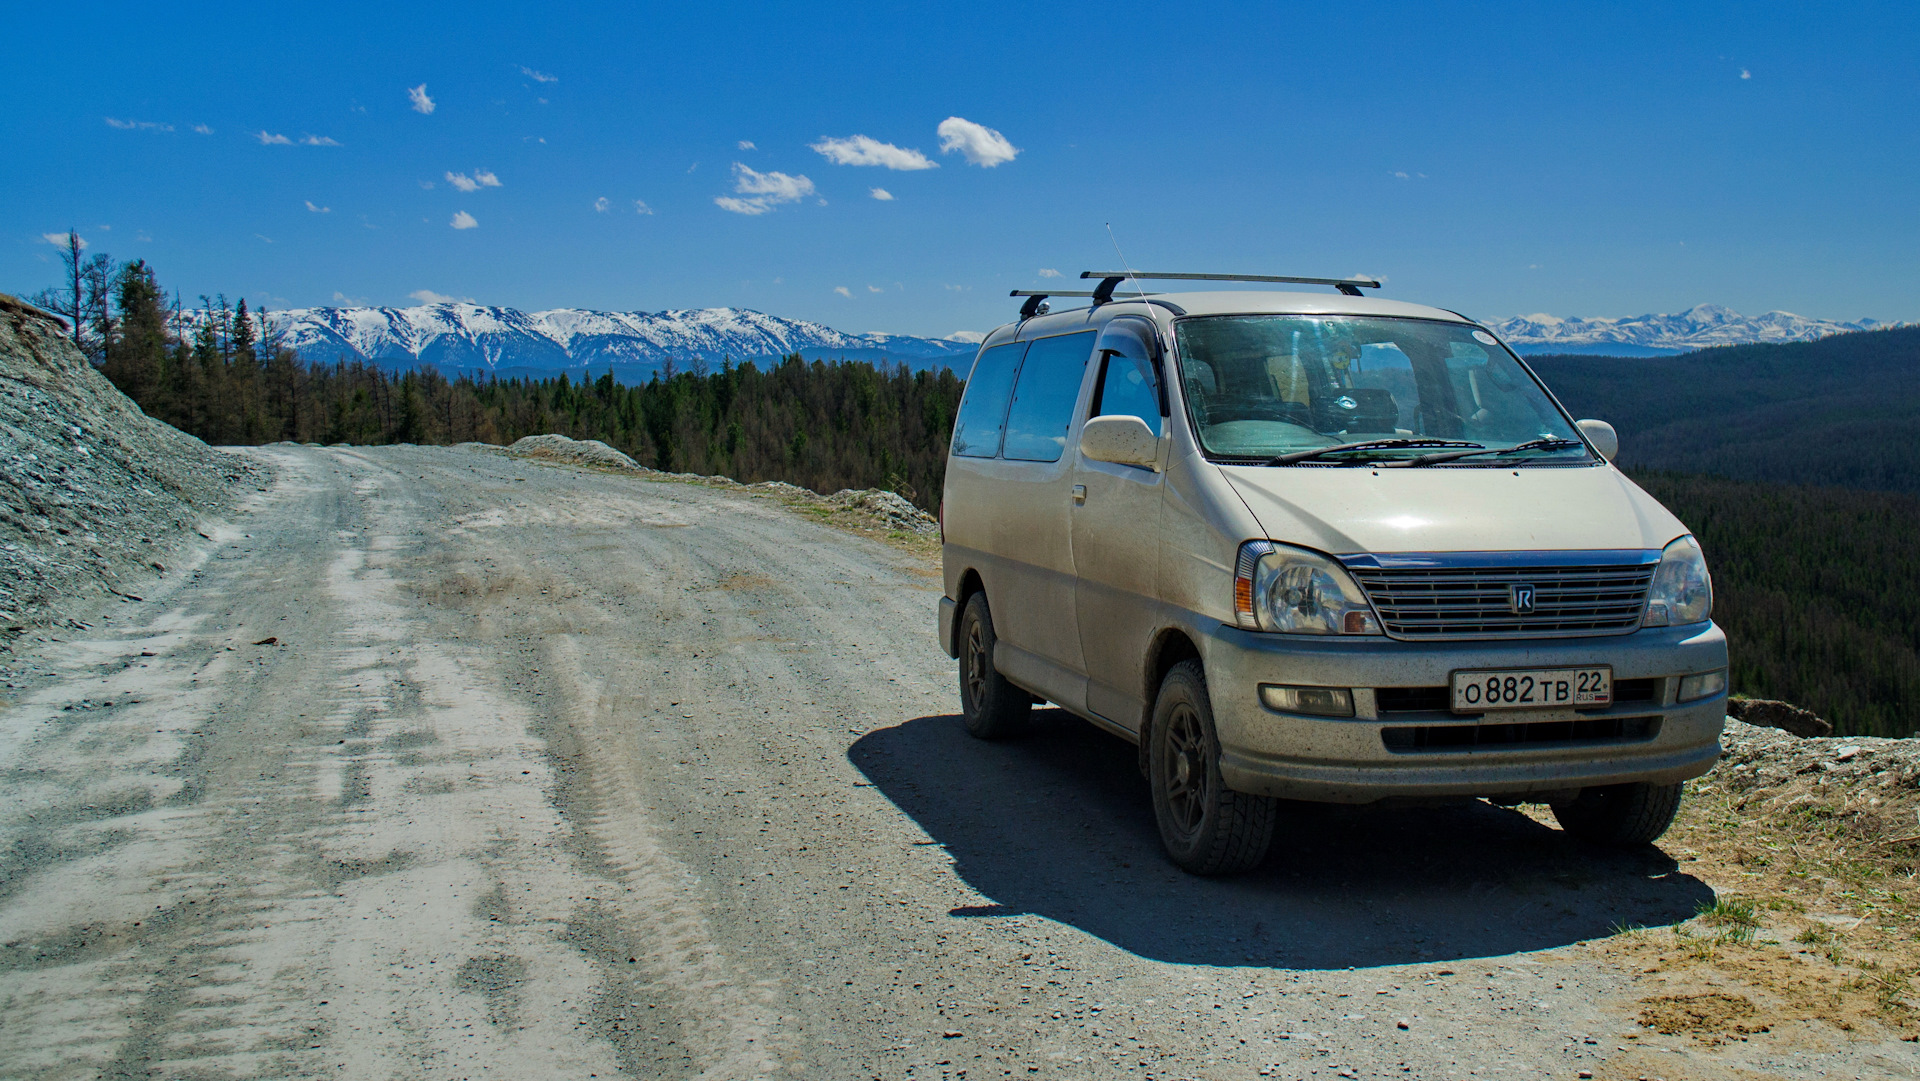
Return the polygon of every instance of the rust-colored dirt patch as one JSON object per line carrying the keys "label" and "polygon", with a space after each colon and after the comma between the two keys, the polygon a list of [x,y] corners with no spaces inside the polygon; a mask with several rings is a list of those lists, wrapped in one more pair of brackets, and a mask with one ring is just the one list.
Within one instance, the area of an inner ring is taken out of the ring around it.
{"label": "rust-colored dirt patch", "polygon": [[1756,1020],[1756,1007],[1746,996],[1722,992],[1654,996],[1641,1000],[1640,1023],[1666,1035],[1688,1033],[1716,1042],[1730,1035],[1747,1035],[1768,1031],[1771,1025]]}

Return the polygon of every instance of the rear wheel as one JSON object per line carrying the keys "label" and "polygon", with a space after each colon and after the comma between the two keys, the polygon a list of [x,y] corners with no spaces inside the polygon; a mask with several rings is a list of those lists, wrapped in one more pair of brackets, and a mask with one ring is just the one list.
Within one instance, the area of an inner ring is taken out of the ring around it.
{"label": "rear wheel", "polygon": [[980,739],[1002,739],[1024,732],[1034,700],[1028,693],[1013,685],[994,668],[992,661],[996,637],[985,592],[975,592],[964,608],[959,628],[958,672],[960,694],[965,725],[969,734]]}
{"label": "rear wheel", "polygon": [[1233,874],[1253,869],[1264,859],[1274,831],[1276,800],[1228,790],[1219,771],[1220,750],[1203,671],[1197,659],[1177,664],[1163,681],[1156,703],[1149,740],[1148,770],[1154,808],[1164,846],[1175,864],[1197,875]]}
{"label": "rear wheel", "polygon": [[1684,786],[1680,784],[1659,785],[1642,782],[1585,789],[1573,800],[1551,805],[1555,817],[1565,831],[1590,842],[1613,847],[1636,847],[1650,844],[1664,834],[1676,816]]}

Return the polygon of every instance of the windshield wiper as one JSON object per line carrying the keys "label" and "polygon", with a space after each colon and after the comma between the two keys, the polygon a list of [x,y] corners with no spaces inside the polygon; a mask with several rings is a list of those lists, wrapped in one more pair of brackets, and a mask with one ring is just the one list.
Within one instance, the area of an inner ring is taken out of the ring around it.
{"label": "windshield wiper", "polygon": [[1500,454],[1532,450],[1559,450],[1585,446],[1580,440],[1557,437],[1545,437],[1505,447],[1462,450],[1423,455],[1391,464],[1396,467],[1414,467],[1432,465],[1471,456]]}
{"label": "windshield wiper", "polygon": [[1355,450],[1425,447],[1446,447],[1475,448],[1477,452],[1484,450],[1484,444],[1464,441],[1443,439],[1398,437],[1358,441],[1287,453],[1273,457],[1262,463],[1266,466],[1281,466],[1316,459],[1326,455]]}

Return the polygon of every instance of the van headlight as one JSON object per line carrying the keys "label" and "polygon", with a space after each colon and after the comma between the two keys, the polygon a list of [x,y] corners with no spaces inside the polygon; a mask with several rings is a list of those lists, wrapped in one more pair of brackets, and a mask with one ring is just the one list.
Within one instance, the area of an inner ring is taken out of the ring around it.
{"label": "van headlight", "polygon": [[1346,570],[1328,557],[1310,551],[1265,541],[1250,541],[1241,546],[1236,564],[1234,591],[1236,620],[1243,629],[1273,632],[1328,635],[1378,635],[1382,631],[1368,600]]}
{"label": "van headlight", "polygon": [[1654,574],[1642,623],[1643,627],[1658,627],[1702,622],[1710,618],[1712,606],[1711,580],[1699,544],[1690,534],[1675,540],[1665,547]]}

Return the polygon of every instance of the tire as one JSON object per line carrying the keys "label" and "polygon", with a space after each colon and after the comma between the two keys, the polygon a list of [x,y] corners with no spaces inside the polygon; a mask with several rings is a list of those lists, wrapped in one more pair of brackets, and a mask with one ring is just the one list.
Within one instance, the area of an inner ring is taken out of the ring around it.
{"label": "tire", "polygon": [[1575,800],[1551,805],[1555,818],[1566,832],[1589,842],[1610,847],[1638,847],[1651,844],[1665,833],[1675,818],[1681,799],[1683,786],[1679,784],[1660,785],[1644,783],[1628,784],[1584,789]]}
{"label": "tire", "polygon": [[1008,682],[994,667],[992,661],[996,636],[985,592],[977,592],[967,601],[957,630],[959,687],[963,716],[967,732],[976,738],[990,740],[1005,739],[1021,734],[1026,730],[1033,703],[1032,695]]}
{"label": "tire", "polygon": [[1197,659],[1177,664],[1163,680],[1155,705],[1149,738],[1148,771],[1154,809],[1163,844],[1172,861],[1190,873],[1206,876],[1243,873],[1262,863],[1274,833],[1277,801],[1227,789],[1219,770],[1220,750],[1203,671]]}

